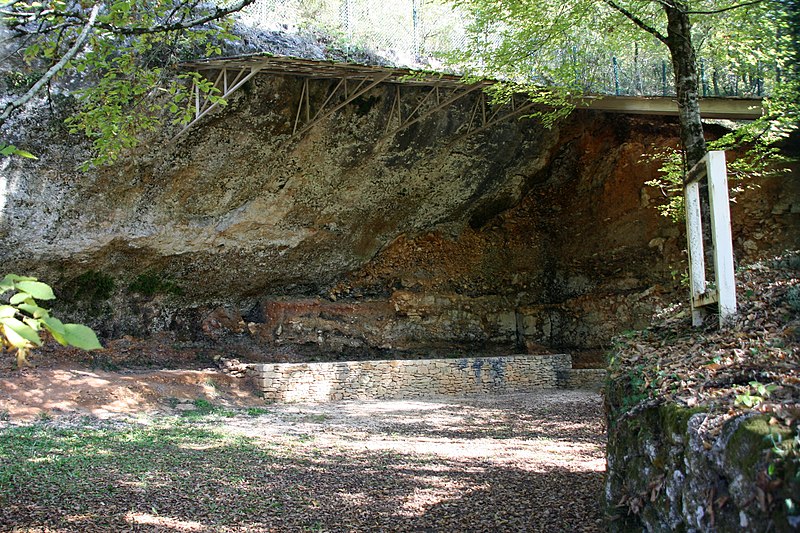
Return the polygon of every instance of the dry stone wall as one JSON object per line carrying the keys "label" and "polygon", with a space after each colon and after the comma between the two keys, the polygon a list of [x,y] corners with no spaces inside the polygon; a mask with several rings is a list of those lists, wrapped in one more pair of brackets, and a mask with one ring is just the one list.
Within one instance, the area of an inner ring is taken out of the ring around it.
{"label": "dry stone wall", "polygon": [[[250,365],[257,375],[258,385],[267,400],[287,402],[320,402],[353,399],[377,399],[422,397],[441,394],[462,394],[525,391],[540,388],[553,388],[570,385],[572,375],[570,354],[552,354],[548,355],[518,355],[498,357],[477,357],[454,359],[396,360],[311,363],[259,364]],[[578,380],[571,385],[579,386]],[[583,379],[584,385],[590,381]]]}

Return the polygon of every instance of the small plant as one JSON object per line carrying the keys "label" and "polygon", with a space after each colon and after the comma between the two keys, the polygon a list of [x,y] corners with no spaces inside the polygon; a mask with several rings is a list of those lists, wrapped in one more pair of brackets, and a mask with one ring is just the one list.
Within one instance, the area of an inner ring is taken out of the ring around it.
{"label": "small plant", "polygon": [[196,399],[193,403],[198,410],[203,411],[210,411],[214,409],[213,404],[207,400],[203,399]]}
{"label": "small plant", "polygon": [[38,158],[29,152],[20,149],[13,145],[9,144],[5,144],[4,142],[0,141],[0,156],[5,157],[16,156],[25,158],[30,159],[36,159]]}
{"label": "small plant", "polygon": [[766,399],[770,397],[773,392],[779,387],[774,384],[764,385],[757,381],[750,381],[749,383],[751,390],[736,396],[735,401],[735,405],[750,408],[755,407]]}
{"label": "small plant", "polygon": [[36,300],[51,300],[56,299],[50,286],[34,278],[8,274],[0,282],[0,297],[8,292],[14,293],[8,298],[8,304],[0,305],[0,323],[2,330],[0,341],[3,345],[16,350],[17,364],[19,368],[30,365],[27,360],[30,350],[43,344],[39,332],[45,329],[57,342],[65,346],[69,345],[86,350],[102,349],[94,332],[89,328],[80,324],[65,324],[50,315],[48,310],[40,306]]}
{"label": "small plant", "polygon": [[782,502],[786,515],[787,521],[792,528],[800,527],[800,507],[791,494],[797,494],[791,490],[791,486],[797,487],[800,482],[800,426],[795,425],[794,430],[794,435],[791,439],[783,437],[781,433],[772,431],[765,438],[771,442],[770,459],[767,470],[769,477],[774,480],[780,480],[789,487],[790,497],[784,498]]}
{"label": "small plant", "polygon": [[268,410],[264,408],[259,408],[255,407],[253,408],[248,408],[247,411],[248,416],[255,417],[267,414],[269,413],[269,410]]}
{"label": "small plant", "polygon": [[128,287],[129,291],[141,294],[145,296],[153,296],[160,293],[163,294],[182,295],[183,291],[175,282],[165,278],[154,272],[146,272],[138,276]]}

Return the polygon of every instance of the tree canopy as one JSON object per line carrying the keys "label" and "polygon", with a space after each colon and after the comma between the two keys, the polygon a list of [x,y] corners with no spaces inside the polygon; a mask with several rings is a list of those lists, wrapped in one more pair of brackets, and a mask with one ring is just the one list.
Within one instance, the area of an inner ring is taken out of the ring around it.
{"label": "tree canopy", "polygon": [[[796,31],[797,0],[536,0],[456,0],[457,4],[469,10],[475,17],[469,29],[470,43],[458,56],[459,61],[475,74],[498,76],[517,83],[546,85],[564,95],[611,92],[608,85],[627,83],[627,91],[636,94],[674,94],[678,102],[685,167],[693,166],[707,151],[697,99],[703,95],[770,95],[765,117],[738,134],[745,141],[769,143],[788,134],[798,123],[798,103]],[[621,77],[622,65],[627,75]]]}
{"label": "tree canopy", "polygon": [[177,72],[174,67],[180,60],[219,53],[221,40],[231,39],[229,15],[240,10],[255,0],[241,0],[225,3],[202,3],[195,0],[129,0],[97,2],[75,0],[10,1],[0,4],[0,22],[5,29],[1,34],[3,63],[12,67],[4,72],[11,94],[0,102],[0,149],[5,155],[16,150],[2,143],[2,128],[16,112],[39,94],[51,91],[55,82],[69,86],[79,102],[76,112],[67,122],[72,132],[83,132],[93,141],[97,155],[95,162],[104,163],[114,161],[122,151],[135,145],[141,133],[154,130],[161,126],[166,117],[179,122],[189,121],[191,113],[188,78],[194,78],[205,93],[212,93],[214,89],[197,74]]}

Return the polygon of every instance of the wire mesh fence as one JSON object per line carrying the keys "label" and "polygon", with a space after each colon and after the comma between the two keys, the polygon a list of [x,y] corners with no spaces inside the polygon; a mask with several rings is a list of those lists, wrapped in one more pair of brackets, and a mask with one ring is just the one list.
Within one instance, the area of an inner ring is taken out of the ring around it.
{"label": "wire mesh fence", "polygon": [[300,30],[304,29],[321,31],[341,40],[344,46],[369,48],[381,52],[399,65],[413,66],[421,63],[436,64],[445,54],[464,45],[466,38],[466,19],[464,13],[450,4],[441,1],[421,0],[399,0],[382,2],[374,0],[259,0],[244,10],[241,17],[247,24],[268,29]]}
{"label": "wire mesh fence", "polygon": [[[346,50],[368,49],[376,52],[398,66],[423,67],[438,70],[452,70],[446,59],[449,53],[466,48],[469,38],[467,31],[471,21],[469,13],[445,0],[257,0],[239,15],[241,20],[248,25],[270,30],[321,32],[337,41],[340,49]],[[672,67],[666,53],[662,56],[644,55],[635,50],[587,51],[582,54],[584,72],[575,77],[575,87],[586,93],[626,95],[671,96],[675,94]],[[770,92],[758,68],[739,69],[729,65],[712,64],[701,58],[698,66],[701,79],[701,96],[761,97]],[[530,80],[536,83],[548,83],[531,70]],[[576,50],[564,50],[564,60]]]}

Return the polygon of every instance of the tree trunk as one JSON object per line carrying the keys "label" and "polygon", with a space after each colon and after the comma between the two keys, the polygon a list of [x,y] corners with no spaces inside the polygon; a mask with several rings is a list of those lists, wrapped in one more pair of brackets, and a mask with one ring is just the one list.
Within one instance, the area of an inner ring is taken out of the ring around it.
{"label": "tree trunk", "polygon": [[698,77],[695,51],[692,43],[691,32],[691,24],[689,18],[687,5],[681,1],[662,4],[666,14],[668,23],[666,43],[670,52],[674,73],[682,143],[685,151],[687,168],[693,167],[706,153],[706,147],[700,113],[698,98],[699,81]]}

